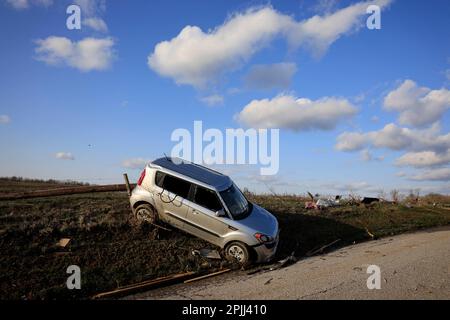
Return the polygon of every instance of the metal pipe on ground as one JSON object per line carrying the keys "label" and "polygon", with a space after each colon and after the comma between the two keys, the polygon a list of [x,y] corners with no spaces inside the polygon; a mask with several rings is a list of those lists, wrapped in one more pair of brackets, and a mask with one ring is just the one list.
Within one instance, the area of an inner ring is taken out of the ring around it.
{"label": "metal pipe on ground", "polygon": [[132,189],[130,185],[127,173],[124,173],[123,175],[125,182],[125,184],[128,196],[130,197],[131,195],[131,191]]}

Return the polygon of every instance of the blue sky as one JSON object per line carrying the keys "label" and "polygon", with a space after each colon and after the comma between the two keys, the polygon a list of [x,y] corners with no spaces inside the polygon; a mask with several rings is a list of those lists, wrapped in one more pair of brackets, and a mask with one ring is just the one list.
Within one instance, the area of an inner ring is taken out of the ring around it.
{"label": "blue sky", "polygon": [[[121,173],[127,171],[135,180],[144,162],[170,152],[175,143],[170,140],[171,133],[178,128],[192,129],[194,120],[202,120],[204,128],[271,127],[280,129],[280,170],[277,176],[261,177],[253,166],[216,167],[235,178],[239,185],[260,192],[303,192],[377,194],[381,189],[387,193],[392,189],[450,193],[450,19],[450,3],[445,0],[421,1],[271,1],[102,1],[0,0],[0,35],[3,45],[0,55],[0,175],[81,180],[96,183],[121,182]],[[366,26],[365,8],[371,4],[381,5],[381,30],[369,30]],[[66,9],[72,2],[81,5],[82,30],[68,30]]]}

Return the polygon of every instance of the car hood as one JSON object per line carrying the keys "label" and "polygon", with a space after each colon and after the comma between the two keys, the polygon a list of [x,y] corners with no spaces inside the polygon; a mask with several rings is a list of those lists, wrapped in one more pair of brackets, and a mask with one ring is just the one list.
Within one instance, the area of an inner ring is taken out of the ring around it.
{"label": "car hood", "polygon": [[276,237],[278,230],[278,222],[276,218],[265,209],[254,204],[253,204],[252,212],[245,218],[241,220],[238,220],[239,223],[258,232],[264,233],[269,236]]}

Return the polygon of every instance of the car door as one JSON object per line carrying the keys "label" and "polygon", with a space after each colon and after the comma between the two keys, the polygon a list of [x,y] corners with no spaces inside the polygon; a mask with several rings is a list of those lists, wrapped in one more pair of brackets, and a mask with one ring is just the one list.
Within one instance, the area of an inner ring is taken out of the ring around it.
{"label": "car door", "polygon": [[187,214],[188,207],[186,205],[186,200],[189,194],[191,186],[191,183],[177,177],[165,173],[160,183],[161,189],[158,195],[163,212],[163,216],[162,218],[172,225],[178,228],[183,229]]}
{"label": "car door", "polygon": [[187,215],[187,220],[184,227],[186,231],[208,241],[221,246],[223,238],[229,230],[228,225],[226,222],[227,217],[217,217],[215,212],[223,208],[222,204],[216,192],[210,189],[200,186],[194,184],[192,194],[186,204],[188,208]]}

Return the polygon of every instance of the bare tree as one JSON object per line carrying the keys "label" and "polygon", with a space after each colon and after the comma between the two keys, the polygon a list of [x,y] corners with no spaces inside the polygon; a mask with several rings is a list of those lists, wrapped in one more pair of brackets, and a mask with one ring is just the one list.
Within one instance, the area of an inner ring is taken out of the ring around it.
{"label": "bare tree", "polygon": [[394,188],[391,192],[391,198],[392,200],[396,205],[399,201],[399,190],[395,189]]}
{"label": "bare tree", "polygon": [[386,198],[386,194],[384,190],[385,189],[380,189],[378,192],[378,198],[382,200],[385,200]]}

